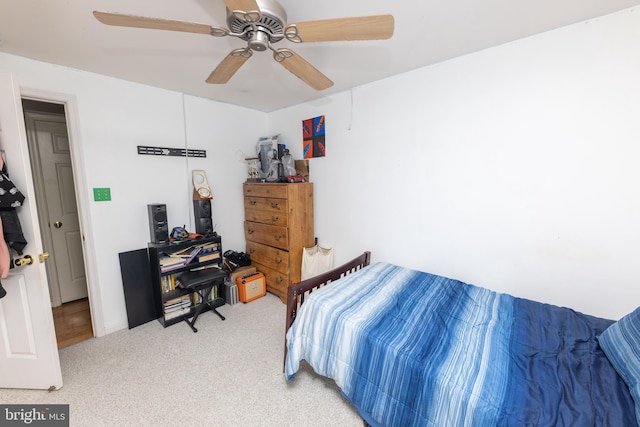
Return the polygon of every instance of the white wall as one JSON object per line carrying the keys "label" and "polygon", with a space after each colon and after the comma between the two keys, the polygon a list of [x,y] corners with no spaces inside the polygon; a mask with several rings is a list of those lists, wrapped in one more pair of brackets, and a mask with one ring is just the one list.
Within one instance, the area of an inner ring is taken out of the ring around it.
{"label": "white wall", "polygon": [[[81,146],[86,176],[79,178],[86,181],[87,194],[82,195],[86,199],[90,226],[88,240],[94,244],[96,274],[92,279],[98,290],[101,307],[95,308],[103,314],[102,328],[106,334],[127,327],[127,323],[118,253],[146,247],[150,238],[146,205],[150,203],[166,203],[170,227],[186,225],[189,230],[194,230],[191,175],[193,169],[205,170],[214,195],[213,205],[213,221],[223,239],[223,248],[244,249],[244,238],[242,226],[243,210],[241,186],[246,177],[246,165],[237,161],[237,151],[250,152],[266,126],[266,114],[243,108],[201,99],[125,81],[0,53],[0,71],[15,72],[21,87],[73,95],[77,98],[80,131],[76,143]],[[145,156],[136,154],[138,145],[207,150],[207,159],[176,157]],[[112,202],[94,202],[92,189],[96,187],[111,187]]]}
{"label": "white wall", "polygon": [[301,155],[301,120],[326,114],[327,157],[310,160],[311,179],[315,184],[315,229],[321,245],[335,247],[337,264],[365,250],[372,250],[374,260],[388,261],[458,279],[515,295],[570,307],[583,312],[615,319],[640,305],[640,73],[640,10],[630,10],[582,23],[390,78],[312,103],[285,109],[269,114],[269,134],[280,133],[298,159]]}
{"label": "white wall", "polygon": [[[428,271],[516,295],[566,306],[603,317],[618,318],[640,303],[640,269],[637,265],[640,237],[640,170],[637,166],[640,155],[640,13],[630,10],[498,47],[354,89],[348,92],[268,114],[0,53],[0,71],[14,72],[23,87],[74,95],[77,99],[82,152],[93,247],[105,333],[127,327],[118,253],[146,246],[149,239],[146,204],[167,203],[170,226],[192,225],[190,171],[204,168],[214,191],[213,218],[225,249],[244,249],[242,184],[247,174],[241,155],[252,152],[258,136],[280,133],[296,159],[301,157],[301,120],[323,114],[327,117],[328,157],[311,160],[311,177],[315,184],[315,229],[322,245],[335,247],[337,264],[365,250],[372,250],[374,258]],[[137,156],[136,145],[207,149],[207,159]],[[112,202],[92,202],[93,187],[111,187]]]}

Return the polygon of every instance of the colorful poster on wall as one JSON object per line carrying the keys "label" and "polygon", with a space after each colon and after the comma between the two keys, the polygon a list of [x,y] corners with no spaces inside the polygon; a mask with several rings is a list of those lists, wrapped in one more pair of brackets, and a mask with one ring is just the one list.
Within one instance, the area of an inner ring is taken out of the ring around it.
{"label": "colorful poster on wall", "polygon": [[317,157],[324,157],[326,154],[325,131],[325,115],[309,119],[303,120],[302,124],[303,132],[303,158],[307,159]]}

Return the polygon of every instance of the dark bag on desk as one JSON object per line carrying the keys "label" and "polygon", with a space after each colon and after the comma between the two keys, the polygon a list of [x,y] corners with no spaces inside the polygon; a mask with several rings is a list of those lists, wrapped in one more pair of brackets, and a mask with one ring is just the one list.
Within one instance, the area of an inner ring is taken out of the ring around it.
{"label": "dark bag on desk", "polygon": [[237,267],[247,266],[251,265],[251,259],[249,255],[243,252],[238,252],[231,250],[229,250],[224,253],[224,256],[228,264],[234,269],[239,268]]}

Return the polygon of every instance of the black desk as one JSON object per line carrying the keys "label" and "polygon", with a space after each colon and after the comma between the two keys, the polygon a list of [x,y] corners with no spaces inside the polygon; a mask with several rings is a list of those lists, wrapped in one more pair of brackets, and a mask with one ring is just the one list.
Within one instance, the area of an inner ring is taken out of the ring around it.
{"label": "black desk", "polygon": [[[226,273],[216,268],[206,268],[202,270],[185,272],[176,277],[180,287],[191,293],[197,293],[203,302],[196,306],[192,317],[185,317],[184,320],[194,332],[197,332],[195,324],[200,314],[206,309],[213,311],[216,314],[224,321],[225,317],[216,310],[217,307],[224,305],[225,301],[221,295],[223,285],[226,277]],[[218,295],[217,302],[210,301],[210,296],[214,286],[218,286]]]}

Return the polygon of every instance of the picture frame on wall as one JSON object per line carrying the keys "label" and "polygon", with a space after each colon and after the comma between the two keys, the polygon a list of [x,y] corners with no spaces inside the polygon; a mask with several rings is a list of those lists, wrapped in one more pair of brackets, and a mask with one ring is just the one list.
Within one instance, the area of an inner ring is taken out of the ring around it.
{"label": "picture frame on wall", "polygon": [[303,141],[303,158],[308,159],[316,157],[326,157],[326,148],[325,127],[326,123],[325,116],[323,115],[313,118],[307,119],[302,121]]}

